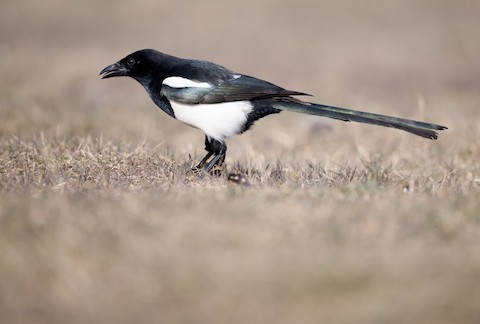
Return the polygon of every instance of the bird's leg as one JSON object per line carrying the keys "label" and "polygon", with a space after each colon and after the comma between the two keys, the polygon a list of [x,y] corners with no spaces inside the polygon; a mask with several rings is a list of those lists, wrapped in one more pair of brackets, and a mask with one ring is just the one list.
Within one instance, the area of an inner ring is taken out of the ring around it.
{"label": "bird's leg", "polygon": [[211,149],[212,149],[214,156],[212,160],[205,166],[204,170],[207,174],[211,172],[216,174],[216,175],[221,173],[220,170],[212,170],[215,166],[220,167],[221,167],[225,159],[227,147],[225,143],[214,139],[210,140],[207,146]]}
{"label": "bird's leg", "polygon": [[213,175],[220,175],[221,173],[220,168],[223,164],[225,160],[227,147],[226,147],[225,143],[214,139],[209,139],[206,135],[205,140],[205,149],[207,153],[196,165],[191,171],[197,172],[203,169],[204,173],[210,173]]}
{"label": "bird's leg", "polygon": [[206,135],[205,138],[205,149],[207,152],[207,153],[202,159],[202,160],[197,163],[192,169],[193,170],[198,170],[196,171],[203,169],[207,163],[207,162],[214,153],[214,148],[211,146],[209,138]]}
{"label": "bird's leg", "polygon": [[199,170],[203,168],[206,164],[207,162],[214,153],[215,152],[208,152],[201,161],[198,162],[194,168],[195,169]]}
{"label": "bird's leg", "polygon": [[211,170],[216,166],[220,167],[222,165],[225,158],[225,154],[223,153],[224,154],[219,154],[214,156],[214,157],[210,162],[205,168],[204,171],[207,173],[211,172],[216,174],[217,172],[214,171],[221,171],[219,170]]}

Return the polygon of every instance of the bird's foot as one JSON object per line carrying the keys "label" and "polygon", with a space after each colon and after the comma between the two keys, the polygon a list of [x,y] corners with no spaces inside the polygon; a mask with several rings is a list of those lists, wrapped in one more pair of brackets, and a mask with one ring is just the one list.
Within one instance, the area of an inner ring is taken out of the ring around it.
{"label": "bird's foot", "polygon": [[218,164],[211,168],[211,170],[207,173],[211,176],[214,177],[221,177],[223,174],[224,169],[223,164]]}
{"label": "bird's foot", "polygon": [[204,171],[203,168],[198,168],[196,165],[189,170],[187,172],[187,176],[197,177],[201,175]]}
{"label": "bird's foot", "polygon": [[221,165],[216,164],[218,165],[215,165],[208,171],[204,168],[196,166],[192,167],[188,172],[187,170],[187,176],[196,178],[201,179],[206,175],[208,175],[212,177],[221,177],[224,173],[224,168],[223,164]]}

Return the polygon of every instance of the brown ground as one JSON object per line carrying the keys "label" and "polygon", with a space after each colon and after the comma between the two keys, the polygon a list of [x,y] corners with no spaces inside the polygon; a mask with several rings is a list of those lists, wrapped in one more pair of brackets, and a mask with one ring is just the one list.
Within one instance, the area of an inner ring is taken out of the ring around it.
{"label": "brown ground", "polygon": [[[64,2],[23,0],[0,3],[0,323],[452,323],[480,323],[480,73],[479,2],[469,1],[317,1],[202,1],[198,3],[143,1]],[[428,141],[400,131],[285,113],[259,121],[251,131],[229,142],[228,170],[243,173],[251,185],[241,187],[222,178],[194,180],[185,173],[203,153],[203,133],[172,120],[153,105],[139,85],[128,79],[99,80],[99,70],[138,48],[151,47],[180,56],[212,60],[245,74],[255,75],[288,88],[314,94],[317,102],[434,122],[448,126],[437,141]]]}

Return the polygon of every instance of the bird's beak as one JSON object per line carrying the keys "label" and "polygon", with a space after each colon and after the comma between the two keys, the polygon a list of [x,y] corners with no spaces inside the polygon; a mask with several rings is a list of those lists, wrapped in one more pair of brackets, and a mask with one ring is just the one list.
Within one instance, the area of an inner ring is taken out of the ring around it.
{"label": "bird's beak", "polygon": [[100,73],[101,78],[104,79],[119,76],[126,76],[128,72],[128,69],[124,67],[119,63],[117,62],[104,68]]}

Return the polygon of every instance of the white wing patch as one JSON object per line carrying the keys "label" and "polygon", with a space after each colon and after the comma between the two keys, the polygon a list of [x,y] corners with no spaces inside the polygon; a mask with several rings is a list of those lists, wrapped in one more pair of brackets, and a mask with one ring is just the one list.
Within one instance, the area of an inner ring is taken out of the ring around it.
{"label": "white wing patch", "polygon": [[186,78],[175,76],[171,77],[169,77],[164,80],[163,84],[168,86],[172,88],[186,88],[190,87],[197,88],[210,88],[213,86],[212,85],[206,82],[204,82],[194,81]]}
{"label": "white wing patch", "polygon": [[193,105],[180,103],[173,101],[169,101],[175,114],[175,118],[189,125],[202,130],[209,137],[223,142],[227,139],[240,133],[243,129],[243,127],[247,120],[247,115],[252,111],[253,107],[249,101],[243,101],[229,102],[214,104],[197,104]]}

